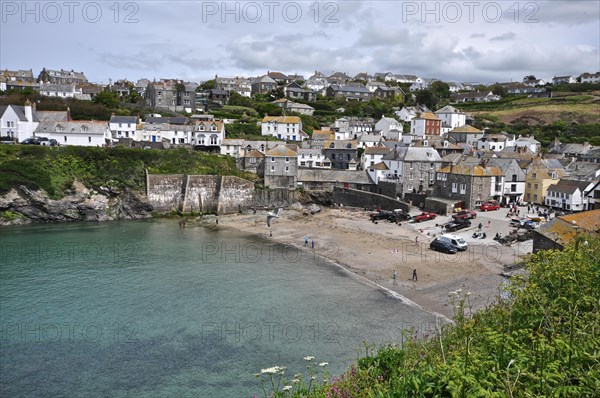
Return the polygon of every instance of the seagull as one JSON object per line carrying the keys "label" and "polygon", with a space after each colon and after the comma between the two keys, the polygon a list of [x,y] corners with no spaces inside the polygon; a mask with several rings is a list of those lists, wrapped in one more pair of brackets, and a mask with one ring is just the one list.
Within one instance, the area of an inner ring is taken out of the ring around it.
{"label": "seagull", "polygon": [[279,218],[279,213],[281,212],[282,208],[277,208],[272,211],[268,213],[267,218],[267,224],[269,228],[271,227],[271,223],[273,218]]}

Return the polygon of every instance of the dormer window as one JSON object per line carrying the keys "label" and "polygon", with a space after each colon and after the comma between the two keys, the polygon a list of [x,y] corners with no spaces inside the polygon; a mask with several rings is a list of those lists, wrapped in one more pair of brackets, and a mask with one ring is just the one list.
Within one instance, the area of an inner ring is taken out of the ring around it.
{"label": "dormer window", "polygon": [[554,170],[551,174],[551,178],[553,179],[557,179],[557,174]]}
{"label": "dormer window", "polygon": [[202,123],[199,127],[200,132],[201,131],[205,131],[203,130],[205,129],[203,124]]}
{"label": "dormer window", "polygon": [[331,142],[329,148],[332,148],[333,149],[335,145],[334,145],[333,141],[332,144]]}

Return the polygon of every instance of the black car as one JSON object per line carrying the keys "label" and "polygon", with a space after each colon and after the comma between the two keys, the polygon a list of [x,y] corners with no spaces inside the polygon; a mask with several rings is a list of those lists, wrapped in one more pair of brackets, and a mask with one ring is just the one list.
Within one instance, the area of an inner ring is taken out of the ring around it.
{"label": "black car", "polygon": [[40,145],[47,146],[58,146],[58,143],[56,139],[48,139],[47,137],[43,137],[41,138],[40,139]]}
{"label": "black car", "polygon": [[20,142],[20,144],[25,145],[40,145],[41,141],[40,142],[40,138],[36,137],[30,137]]}
{"label": "black car", "polygon": [[389,222],[397,223],[401,221],[408,220],[412,217],[401,210],[388,211],[386,210],[381,210],[377,213],[370,214],[370,218],[372,222],[376,222],[379,220],[386,220]]}
{"label": "black car", "polygon": [[460,219],[459,220],[455,220],[447,223],[444,225],[444,229],[447,231],[451,232],[470,227],[472,223],[468,220]]}
{"label": "black car", "polygon": [[454,254],[458,252],[455,246],[450,243],[449,242],[437,239],[434,239],[430,244],[430,249],[450,254]]}

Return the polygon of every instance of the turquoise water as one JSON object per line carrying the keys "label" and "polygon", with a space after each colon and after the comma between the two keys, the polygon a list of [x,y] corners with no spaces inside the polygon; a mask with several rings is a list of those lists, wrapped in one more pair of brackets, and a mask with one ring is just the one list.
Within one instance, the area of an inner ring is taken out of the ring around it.
{"label": "turquoise water", "polygon": [[75,396],[148,397],[252,397],[263,393],[254,374],[267,366],[288,366],[287,375],[305,371],[304,356],[311,355],[329,363],[330,373],[339,374],[364,350],[363,343],[400,342],[402,330],[409,327],[428,328],[436,322],[433,316],[392,298],[381,291],[363,284],[331,264],[315,258],[311,253],[225,231],[213,231],[191,226],[182,229],[173,220],[152,220],[93,224],[44,225],[0,229],[0,397],[71,397]]}

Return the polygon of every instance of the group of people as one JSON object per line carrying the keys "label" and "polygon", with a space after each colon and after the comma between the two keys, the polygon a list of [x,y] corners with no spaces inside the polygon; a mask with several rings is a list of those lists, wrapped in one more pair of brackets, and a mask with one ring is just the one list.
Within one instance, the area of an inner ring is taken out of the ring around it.
{"label": "group of people", "polygon": [[[309,242],[310,240],[308,236],[305,236],[304,241],[304,247],[309,247]],[[313,238],[311,242],[312,249],[316,248],[315,247],[315,241]]]}
{"label": "group of people", "polygon": [[[397,273],[395,269],[394,269],[392,274],[393,284],[396,285],[397,283]],[[411,280],[416,281],[418,281],[417,273],[417,269],[413,269],[412,278]]]}

